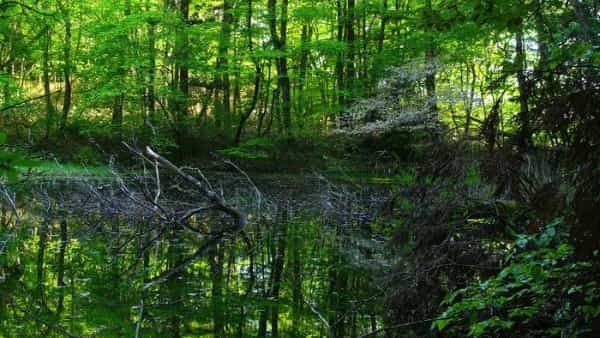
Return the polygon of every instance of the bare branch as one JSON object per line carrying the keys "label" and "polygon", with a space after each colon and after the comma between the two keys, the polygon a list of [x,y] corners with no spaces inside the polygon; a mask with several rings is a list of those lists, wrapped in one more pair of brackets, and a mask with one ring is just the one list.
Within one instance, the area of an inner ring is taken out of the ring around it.
{"label": "bare branch", "polygon": [[146,147],[146,152],[148,155],[179,175],[191,184],[197,188],[209,199],[211,203],[215,204],[215,208],[231,216],[236,220],[238,227],[244,227],[248,224],[247,216],[242,212],[228,205],[220,194],[218,194],[212,190],[196,178],[186,173],[167,159],[158,154],[149,147]]}

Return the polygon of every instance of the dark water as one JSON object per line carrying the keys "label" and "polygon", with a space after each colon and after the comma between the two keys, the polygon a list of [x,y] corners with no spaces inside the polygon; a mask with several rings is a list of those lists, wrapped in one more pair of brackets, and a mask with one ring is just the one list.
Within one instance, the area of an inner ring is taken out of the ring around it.
{"label": "dark water", "polygon": [[[383,308],[379,300],[384,292],[377,277],[383,268],[375,263],[378,242],[367,240],[360,233],[365,229],[355,224],[340,226],[324,225],[320,217],[306,217],[282,220],[252,221],[244,233],[223,239],[195,259],[189,260],[208,237],[182,228],[149,226],[142,217],[137,223],[119,221],[118,215],[108,221],[106,217],[23,217],[18,226],[6,218],[0,230],[2,242],[0,258],[0,337],[52,337],[73,336],[96,337],[240,337],[247,336],[316,337],[326,336],[345,337],[359,336],[382,325]],[[187,267],[164,281],[145,287],[155,277],[178,266],[189,259]],[[217,228],[213,221],[196,221],[195,227],[205,229]]]}

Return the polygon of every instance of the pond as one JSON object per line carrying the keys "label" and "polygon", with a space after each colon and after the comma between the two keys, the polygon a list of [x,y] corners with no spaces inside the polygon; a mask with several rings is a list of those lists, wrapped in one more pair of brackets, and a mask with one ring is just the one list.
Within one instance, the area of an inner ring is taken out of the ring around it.
{"label": "pond", "polygon": [[[80,188],[65,192],[64,188],[57,189],[55,181],[52,189],[32,189],[21,199],[26,208],[19,210],[20,219],[18,224],[8,207],[3,208],[1,236],[3,245],[0,257],[0,335],[6,337],[212,337],[275,336],[290,337],[356,337],[374,330],[383,325],[383,287],[380,279],[386,267],[382,265],[382,241],[373,240],[363,215],[343,221],[326,216],[321,212],[299,212],[307,209],[289,201],[276,207],[273,195],[264,194],[261,201],[268,212],[248,213],[249,222],[242,232],[229,234],[225,231],[232,222],[232,218],[217,212],[192,216],[183,224],[166,222],[136,207],[118,187],[103,187],[102,194],[110,197],[105,202]],[[174,193],[163,190],[165,205],[173,206]],[[39,191],[54,191],[46,197]],[[100,206],[110,200],[113,205]]]}

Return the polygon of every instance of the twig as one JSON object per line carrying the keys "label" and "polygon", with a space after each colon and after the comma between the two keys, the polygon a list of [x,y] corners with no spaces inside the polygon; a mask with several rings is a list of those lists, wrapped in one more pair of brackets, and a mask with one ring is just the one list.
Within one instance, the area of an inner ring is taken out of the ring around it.
{"label": "twig", "polygon": [[167,159],[158,154],[149,147],[146,147],[146,153],[152,158],[156,160],[181,176],[190,183],[199,189],[211,202],[215,204],[218,209],[231,216],[235,219],[239,227],[245,227],[248,223],[246,215],[240,211],[226,204],[222,196],[211,190],[196,178],[186,173]]}
{"label": "twig", "polygon": [[329,331],[330,327],[329,323],[325,317],[315,308],[313,304],[312,304],[306,300],[305,301],[306,303],[309,307],[312,312],[318,316],[318,317],[324,324]]}
{"label": "twig", "polygon": [[[239,210],[227,204],[221,194],[217,194],[208,184],[205,184],[195,177],[188,174],[168,160],[157,153],[149,147],[146,147],[146,152],[156,163],[160,163],[180,176],[195,187],[209,200],[212,205],[199,207],[188,210],[180,219],[180,224],[196,213],[209,209],[215,209],[221,211],[235,219],[235,225],[229,228],[215,234],[206,240],[194,254],[186,259],[177,266],[158,275],[146,283],[143,288],[144,290],[154,285],[164,282],[173,276],[181,272],[199,258],[207,253],[216,245],[223,240],[236,234],[242,232],[248,223],[246,214]],[[203,177],[204,182],[208,181]]]}

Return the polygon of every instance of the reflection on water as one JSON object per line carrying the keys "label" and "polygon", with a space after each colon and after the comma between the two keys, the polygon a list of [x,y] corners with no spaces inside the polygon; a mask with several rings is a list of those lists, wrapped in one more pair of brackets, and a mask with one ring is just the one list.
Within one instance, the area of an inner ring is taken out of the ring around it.
{"label": "reflection on water", "polygon": [[196,234],[171,228],[157,228],[144,233],[144,223],[136,224],[71,218],[43,219],[31,217],[29,221],[23,220],[17,228],[5,223],[0,233],[4,248],[0,259],[0,337],[52,337],[57,336],[120,337],[281,336],[285,337],[334,336],[338,337],[359,336],[381,324],[379,297],[382,291],[376,288],[376,268],[368,263],[369,249],[356,249],[348,232],[322,225],[318,221],[309,219],[281,222],[265,222],[249,227],[243,235],[220,242],[167,281],[144,288],[144,283],[161,273],[175,267],[195,253],[202,238]]}

